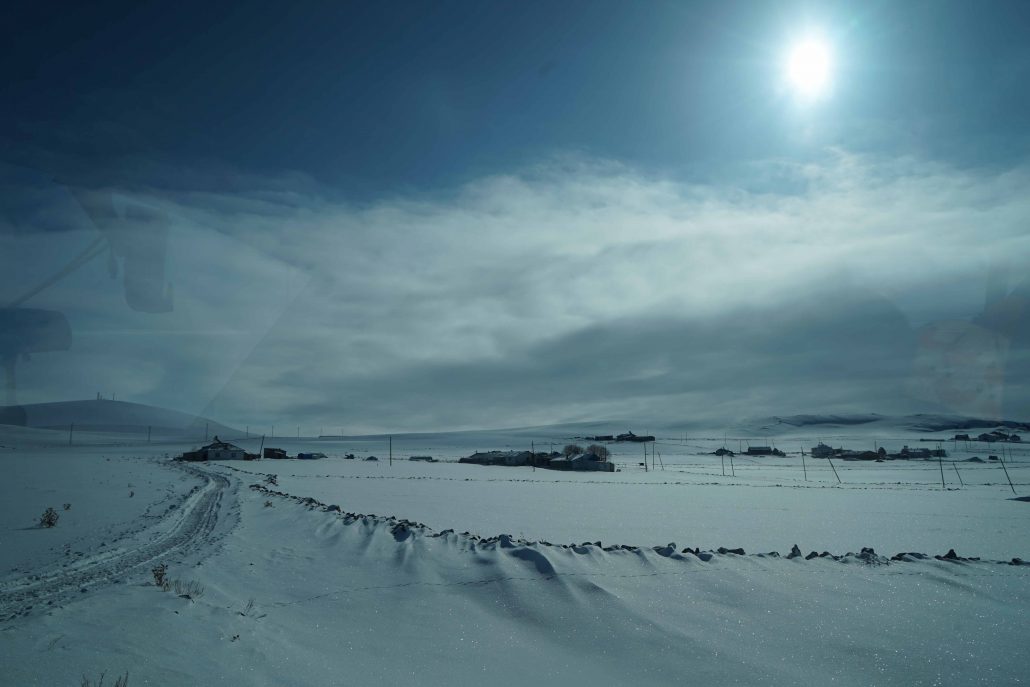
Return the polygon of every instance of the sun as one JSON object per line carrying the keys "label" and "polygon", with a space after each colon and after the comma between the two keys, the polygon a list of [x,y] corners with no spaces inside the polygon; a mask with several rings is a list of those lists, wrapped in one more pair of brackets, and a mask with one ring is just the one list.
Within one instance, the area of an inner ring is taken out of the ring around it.
{"label": "sun", "polygon": [[833,58],[830,44],[818,37],[809,37],[795,44],[789,52],[786,62],[786,79],[796,94],[806,99],[813,99],[825,94],[829,90],[833,66]]}

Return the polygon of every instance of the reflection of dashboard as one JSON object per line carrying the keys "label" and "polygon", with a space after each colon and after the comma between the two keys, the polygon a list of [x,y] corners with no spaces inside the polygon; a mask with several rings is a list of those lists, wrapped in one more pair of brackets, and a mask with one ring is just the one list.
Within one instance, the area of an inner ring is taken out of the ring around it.
{"label": "reflection of dashboard", "polygon": [[12,406],[15,402],[15,365],[19,358],[27,359],[32,353],[67,350],[71,347],[72,334],[68,321],[62,313],[49,310],[21,308],[1,308],[0,313],[0,363],[5,367],[7,395],[6,403]]}
{"label": "reflection of dashboard", "polygon": [[123,282],[126,302],[133,310],[151,313],[169,312],[173,309],[171,285],[165,283],[165,264],[168,236],[168,227],[164,214],[153,208],[108,192],[72,191],[74,196],[96,227],[106,237],[110,250],[112,274],[117,272],[116,257],[123,260]]}
{"label": "reflection of dashboard", "polygon": [[165,283],[165,267],[168,238],[168,225],[163,212],[111,193],[68,189],[101,235],[63,267],[0,308],[0,363],[5,368],[6,384],[6,403],[11,406],[16,402],[15,366],[19,359],[27,360],[32,353],[70,350],[72,334],[67,318],[58,311],[19,307],[25,302],[49,288],[98,256],[107,253],[112,277],[117,275],[119,257],[122,264],[123,286],[126,303],[132,310],[150,313],[164,313],[173,310],[172,285]]}

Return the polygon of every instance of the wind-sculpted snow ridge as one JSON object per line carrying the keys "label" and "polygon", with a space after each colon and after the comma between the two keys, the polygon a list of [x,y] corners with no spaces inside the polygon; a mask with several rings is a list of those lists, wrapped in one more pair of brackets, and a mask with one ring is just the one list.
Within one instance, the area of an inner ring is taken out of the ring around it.
{"label": "wind-sculpted snow ridge", "polygon": [[[804,554],[796,543],[788,554],[782,555],[776,551],[748,554],[741,548],[718,547],[714,550],[697,547],[678,548],[675,542],[657,546],[615,545],[603,545],[601,541],[565,544],[558,544],[546,541],[532,541],[507,534],[484,537],[468,531],[457,533],[452,529],[437,531],[422,523],[392,516],[346,512],[337,504],[326,504],[312,497],[300,497],[256,483],[249,486],[251,490],[297,503],[308,508],[336,514],[348,525],[360,523],[373,526],[386,525],[397,542],[402,542],[416,536],[435,538],[444,537],[457,537],[471,548],[486,546],[497,546],[501,548],[554,547],[580,554],[602,552],[641,552],[649,550],[661,556],[675,560],[695,559],[706,563],[718,556],[797,559],[808,561],[815,559],[829,560],[844,563],[860,563],[868,565],[887,565],[934,560],[959,564],[984,564],[1022,566],[1030,564],[1017,556],[1007,560],[988,560],[977,557],[959,556],[952,548],[944,554],[936,555],[914,552],[901,552],[889,557],[876,553],[872,547],[862,547],[858,553],[833,554],[827,551]],[[550,563],[546,563],[546,568],[553,574]]]}
{"label": "wind-sculpted snow ridge", "polygon": [[202,479],[204,485],[192,487],[181,507],[168,508],[156,522],[141,533],[146,539],[141,545],[136,537],[129,537],[108,549],[92,551],[85,557],[51,572],[37,573],[0,583],[0,620],[7,621],[21,615],[27,615],[35,608],[44,608],[59,605],[97,587],[120,582],[127,576],[140,572],[147,564],[167,556],[194,553],[215,542],[213,535],[223,509],[223,496],[231,482],[224,476],[173,463],[167,467],[182,470]]}

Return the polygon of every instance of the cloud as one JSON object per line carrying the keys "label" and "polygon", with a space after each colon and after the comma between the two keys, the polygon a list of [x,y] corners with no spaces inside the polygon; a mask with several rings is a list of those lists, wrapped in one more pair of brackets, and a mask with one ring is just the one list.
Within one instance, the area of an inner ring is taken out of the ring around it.
{"label": "cloud", "polygon": [[[909,393],[923,326],[942,319],[971,320],[983,311],[987,266],[1002,261],[1022,267],[1030,249],[1024,224],[1030,213],[1028,169],[961,169],[909,158],[876,158],[829,150],[820,163],[760,162],[741,169],[732,182],[688,183],[605,161],[560,156],[533,168],[481,178],[445,194],[396,196],[361,205],[345,202],[302,177],[262,180],[229,193],[179,182],[173,190],[121,191],[170,217],[168,278],[175,283],[175,312],[166,317],[131,314],[112,299],[95,274],[85,270],[76,289],[49,294],[52,303],[78,313],[97,345],[119,360],[70,356],[82,389],[119,374],[138,400],[209,413],[224,422],[393,431],[556,422],[600,417],[731,418],[790,410],[956,408],[944,399]],[[37,372],[38,389],[57,395],[62,384]],[[127,322],[140,336],[123,336]],[[84,299],[100,292],[102,305]]]}

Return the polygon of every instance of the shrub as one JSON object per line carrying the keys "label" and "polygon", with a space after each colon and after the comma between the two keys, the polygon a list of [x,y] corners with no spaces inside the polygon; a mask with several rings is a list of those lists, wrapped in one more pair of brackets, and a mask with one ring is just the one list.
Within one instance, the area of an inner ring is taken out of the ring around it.
{"label": "shrub", "polygon": [[53,507],[48,507],[40,517],[40,526],[46,528],[51,528],[55,526],[59,520],[59,516]]}
{"label": "shrub", "polygon": [[63,506],[63,510],[65,511],[69,511],[71,508],[71,504],[69,503],[64,503]]}
{"label": "shrub", "polygon": [[265,484],[271,485],[278,486],[277,478],[277,474],[268,474],[265,480]]}
{"label": "shrub", "polygon": [[269,508],[273,507],[273,504],[271,500],[266,500],[264,504],[264,507]]}
{"label": "shrub", "polygon": [[570,457],[584,453],[583,448],[576,444],[569,444],[564,447],[562,452],[565,457]]}
{"label": "shrub", "polygon": [[178,596],[191,600],[199,599],[204,593],[204,587],[198,582],[194,580],[184,582],[180,580],[175,580],[172,585],[175,592]]}
{"label": "shrub", "polygon": [[606,461],[610,456],[610,451],[604,446],[597,444],[593,444],[587,447],[587,452],[592,453],[602,459]]}
{"label": "shrub", "polygon": [[167,564],[162,563],[152,568],[152,573],[155,585],[160,587],[164,587],[167,579]]}
{"label": "shrub", "polygon": [[[84,676],[82,678],[81,687],[103,687],[106,673],[102,672],[98,680],[95,682]],[[128,671],[122,676],[117,677],[114,687],[127,687],[128,683]]]}

